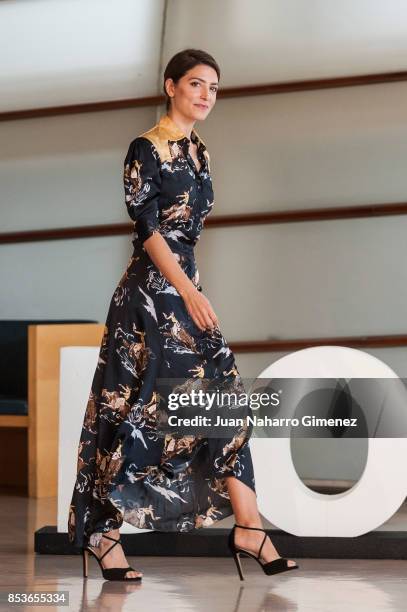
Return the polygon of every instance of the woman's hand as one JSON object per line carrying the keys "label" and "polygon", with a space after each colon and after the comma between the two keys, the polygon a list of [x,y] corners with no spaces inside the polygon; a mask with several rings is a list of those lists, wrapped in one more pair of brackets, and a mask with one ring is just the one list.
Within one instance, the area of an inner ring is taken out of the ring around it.
{"label": "woman's hand", "polygon": [[159,271],[175,288],[183,299],[187,309],[194,322],[202,332],[206,329],[212,329],[218,326],[218,320],[209,301],[197,288],[181,267],[172,251],[164,238],[157,230],[143,243],[144,247],[153,263],[155,264]]}
{"label": "woman's hand", "polygon": [[208,328],[211,330],[218,326],[218,319],[209,301],[195,286],[191,286],[180,294],[190,315],[197,326],[203,331]]}

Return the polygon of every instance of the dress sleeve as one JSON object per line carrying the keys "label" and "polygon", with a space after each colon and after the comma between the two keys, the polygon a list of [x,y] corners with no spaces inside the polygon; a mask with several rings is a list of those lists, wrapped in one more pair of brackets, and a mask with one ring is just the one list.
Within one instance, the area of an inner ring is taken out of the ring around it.
{"label": "dress sleeve", "polygon": [[153,144],[147,138],[139,137],[130,143],[124,163],[124,171],[123,176],[124,180],[125,200],[129,215],[134,222],[137,235],[142,244],[156,231],[159,231],[158,202],[161,186],[160,162],[158,154]]}

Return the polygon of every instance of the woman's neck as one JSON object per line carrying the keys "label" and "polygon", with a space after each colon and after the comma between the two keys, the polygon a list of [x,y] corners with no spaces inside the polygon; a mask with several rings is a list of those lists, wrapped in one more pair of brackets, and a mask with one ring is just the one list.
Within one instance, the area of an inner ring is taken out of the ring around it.
{"label": "woman's neck", "polygon": [[191,135],[195,122],[190,120],[184,116],[180,114],[173,111],[167,111],[167,114],[170,118],[185,135],[191,141]]}

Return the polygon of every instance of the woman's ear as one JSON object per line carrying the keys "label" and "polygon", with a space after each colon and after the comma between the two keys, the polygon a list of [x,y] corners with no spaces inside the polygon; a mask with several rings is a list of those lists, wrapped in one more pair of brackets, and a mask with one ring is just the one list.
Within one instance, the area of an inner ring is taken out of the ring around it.
{"label": "woman's ear", "polygon": [[165,81],[164,85],[165,89],[166,92],[169,97],[173,97],[174,93],[174,83],[172,79],[173,78],[167,78]]}

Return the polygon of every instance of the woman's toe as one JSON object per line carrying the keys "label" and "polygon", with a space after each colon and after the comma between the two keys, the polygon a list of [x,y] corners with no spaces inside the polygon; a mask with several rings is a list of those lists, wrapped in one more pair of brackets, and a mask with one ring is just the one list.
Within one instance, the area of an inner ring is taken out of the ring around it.
{"label": "woman's toe", "polygon": [[126,578],[130,578],[141,577],[143,574],[140,572],[132,571],[130,571],[126,573]]}

